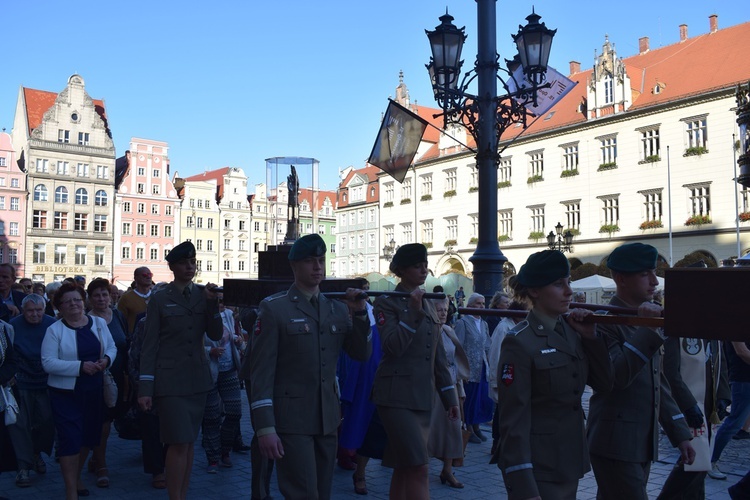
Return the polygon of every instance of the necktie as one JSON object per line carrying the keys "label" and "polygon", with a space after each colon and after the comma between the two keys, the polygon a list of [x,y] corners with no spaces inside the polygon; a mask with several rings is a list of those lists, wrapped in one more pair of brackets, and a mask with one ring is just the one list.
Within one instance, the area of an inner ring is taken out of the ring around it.
{"label": "necktie", "polygon": [[190,301],[191,293],[190,287],[188,286],[186,286],[183,290],[183,294],[184,298],[188,301]]}
{"label": "necktie", "polygon": [[313,307],[316,310],[314,311],[318,311],[318,308],[319,304],[317,295],[313,295],[310,299],[310,302]]}
{"label": "necktie", "polygon": [[562,324],[558,321],[555,326],[554,331],[558,333],[563,339],[567,340],[567,335],[564,328]]}

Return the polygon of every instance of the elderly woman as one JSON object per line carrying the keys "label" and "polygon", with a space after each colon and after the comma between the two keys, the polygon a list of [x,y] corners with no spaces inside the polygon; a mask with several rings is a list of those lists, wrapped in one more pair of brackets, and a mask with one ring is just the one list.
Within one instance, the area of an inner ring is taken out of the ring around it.
{"label": "elderly woman", "polygon": [[596,335],[595,326],[582,321],[592,312],[579,309],[569,311],[572,295],[570,286],[569,263],[562,253],[556,250],[546,250],[531,255],[511,284],[516,297],[531,302],[532,308],[526,319],[508,332],[501,346],[498,370],[498,387],[500,442],[496,455],[510,499],[548,498],[575,500],[579,480],[590,468],[581,398],[587,383],[596,390],[609,391],[614,383],[613,369],[604,338]]}
{"label": "elderly woman", "polygon": [[[432,413],[428,443],[428,448],[431,456],[439,458],[443,463],[440,479],[441,483],[454,488],[462,488],[465,486],[455,478],[452,469],[454,459],[462,459],[464,450],[460,420],[448,418],[440,403],[437,393],[435,393],[435,402]],[[463,396],[462,380],[468,376],[468,361],[461,345],[452,328],[446,324],[448,315],[448,298],[440,300],[434,300],[433,304],[438,318],[442,325],[441,331],[442,341],[453,382],[460,400]]]}
{"label": "elderly woman", "polygon": [[112,362],[110,370],[118,388],[118,404],[113,408],[105,408],[100,445],[95,447],[88,465],[89,472],[93,472],[97,475],[96,485],[103,488],[109,486],[108,470],[106,460],[106,449],[113,419],[123,415],[127,410],[128,402],[123,400],[126,395],[125,370],[127,366],[127,341],[126,334],[127,328],[125,320],[121,312],[111,308],[110,284],[108,280],[101,278],[95,278],[87,287],[90,309],[89,314],[100,318],[105,321],[114,341],[117,351],[117,356]]}
{"label": "elderly woman", "polygon": [[54,301],[55,308],[60,311],[61,318],[48,328],[42,343],[41,355],[43,368],[49,374],[48,381],[50,399],[58,440],[57,454],[65,484],[66,500],[74,500],[89,493],[83,484],[80,473],[84,461],[90,449],[100,444],[103,418],[103,373],[116,357],[117,352],[115,344],[104,320],[98,317],[86,316],[84,309],[85,291],[74,283],[65,283],[55,292]]}
{"label": "elderly woman", "polygon": [[[486,362],[491,342],[487,323],[478,316],[463,315],[456,323],[455,328],[456,335],[464,350],[469,362],[470,375],[465,385],[466,398],[464,405],[465,423],[474,432],[468,441],[478,443],[488,440],[481,431],[479,425],[492,420],[494,411],[493,401],[489,398],[489,388]],[[467,308],[485,309],[485,298],[477,293],[472,293],[467,301]]]}
{"label": "elderly woman", "polygon": [[380,296],[374,303],[374,315],[381,335],[382,359],[376,373],[372,391],[372,399],[388,436],[382,464],[394,468],[390,489],[390,499],[418,500],[429,498],[428,455],[427,442],[433,404],[433,393],[437,391],[449,418],[454,421],[460,417],[455,385],[448,368],[441,333],[442,324],[431,304],[423,299],[424,290],[420,288],[428,275],[426,246],[419,244],[406,244],[397,250],[390,264],[390,270],[401,279],[395,290],[406,293],[408,297]]}

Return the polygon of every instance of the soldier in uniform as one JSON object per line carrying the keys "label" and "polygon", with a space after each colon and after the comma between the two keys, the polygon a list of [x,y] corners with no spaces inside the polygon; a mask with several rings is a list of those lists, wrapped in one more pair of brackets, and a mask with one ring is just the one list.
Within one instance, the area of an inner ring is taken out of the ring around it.
{"label": "soldier in uniform", "polygon": [[340,419],[339,397],[336,381],[336,366],[341,347],[354,359],[364,361],[371,355],[370,325],[364,299],[355,298],[363,291],[351,288],[347,290],[347,305],[327,298],[319,292],[319,284],[325,277],[325,263],[326,245],[317,233],[299,238],[293,245],[288,256],[295,278],[290,290],[262,300],[255,325],[249,359],[250,401],[252,416],[262,456],[276,460],[279,489],[286,499],[330,499],[336,454],[337,430]]}
{"label": "soldier in uniform", "polygon": [[[657,459],[659,432],[658,423],[662,426],[673,445],[679,448],[683,463],[692,463],[696,454],[690,443],[692,433],[671,394],[670,387],[661,367],[661,357],[664,339],[661,333],[653,328],[622,325],[603,325],[599,330],[605,335],[615,371],[614,389],[608,392],[595,390],[590,400],[588,438],[592,465],[598,486],[597,499],[648,500],[646,487],[652,461]],[[662,316],[662,307],[651,302],[657,283],[655,271],[658,254],[654,247],[640,243],[629,243],[616,248],[608,257],[607,265],[616,284],[616,294],[609,303],[614,306],[638,308],[638,316],[653,317]]]}
{"label": "soldier in uniform", "polygon": [[581,398],[586,384],[604,392],[611,388],[614,377],[605,342],[593,325],[581,322],[592,312],[579,309],[569,310],[572,294],[568,260],[558,250],[546,250],[531,255],[511,283],[516,298],[531,302],[532,307],[526,319],[509,331],[502,343],[498,365],[499,443],[494,456],[502,473],[510,500],[535,498],[575,500],[579,480],[590,468]]}
{"label": "soldier in uniform", "polygon": [[401,279],[395,290],[412,294],[408,298],[381,296],[374,303],[374,312],[380,335],[383,357],[375,375],[372,391],[372,398],[388,437],[382,464],[394,468],[390,489],[390,499],[418,500],[429,498],[428,462],[429,458],[427,443],[433,403],[433,394],[437,390],[443,406],[448,412],[448,418],[453,421],[459,418],[458,398],[442,342],[442,324],[433,306],[423,299],[424,290],[420,288],[428,275],[426,246],[416,243],[399,246],[390,264],[390,270]]}
{"label": "soldier in uniform", "polygon": [[187,240],[173,248],[166,258],[175,279],[153,296],[148,304],[143,345],[141,349],[138,402],[143,411],[151,411],[152,405],[159,413],[161,441],[169,445],[166,457],[166,481],[170,500],[186,499],[193,461],[194,447],[202,420],[207,396],[213,385],[209,365],[204,349],[204,332],[212,340],[222,339],[223,327],[214,285],[210,283],[202,289],[192,283],[196,270],[195,247]]}

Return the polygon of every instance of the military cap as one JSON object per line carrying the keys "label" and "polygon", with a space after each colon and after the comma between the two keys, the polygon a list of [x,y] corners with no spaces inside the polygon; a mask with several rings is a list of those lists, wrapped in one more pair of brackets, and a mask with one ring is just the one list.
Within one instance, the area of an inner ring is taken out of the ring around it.
{"label": "military cap", "polygon": [[425,246],[419,243],[410,243],[412,244],[401,245],[396,251],[390,263],[390,270],[394,273],[396,269],[408,267],[421,262],[427,262],[427,250]]}
{"label": "military cap", "polygon": [[623,273],[632,273],[655,269],[657,264],[658,252],[654,246],[636,242],[622,245],[616,248],[610,255],[607,260],[607,267],[611,270]]}
{"label": "military cap", "polygon": [[189,241],[186,241],[181,243],[175,247],[169,252],[165,258],[168,263],[174,263],[184,259],[188,259],[196,257],[196,251],[193,243]]}
{"label": "military cap", "polygon": [[522,265],[516,279],[522,285],[526,287],[542,287],[550,284],[559,279],[569,276],[570,272],[570,268],[569,263],[562,252],[555,250],[546,250],[532,254],[524,265]]}
{"label": "military cap", "polygon": [[288,260],[293,261],[298,261],[310,257],[319,257],[325,254],[327,250],[326,245],[321,236],[318,233],[306,235],[295,241],[288,255]]}

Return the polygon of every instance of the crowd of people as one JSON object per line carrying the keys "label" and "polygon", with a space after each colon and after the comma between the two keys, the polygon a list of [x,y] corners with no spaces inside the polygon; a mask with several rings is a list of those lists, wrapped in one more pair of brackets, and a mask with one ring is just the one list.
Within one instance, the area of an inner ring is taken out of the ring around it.
{"label": "crowd of people", "polygon": [[[13,471],[18,488],[32,485],[32,474],[45,475],[48,459],[59,461],[67,500],[90,495],[84,470],[94,475],[96,487],[108,488],[107,445],[113,424],[121,437],[141,439],[143,467],[155,489],[166,489],[170,500],[187,498],[199,434],[209,475],[233,466],[232,453],[250,451],[252,469],[251,498],[269,499],[271,472],[275,467],[279,490],[285,498],[330,498],[335,465],[352,471],[353,492],[367,495],[366,465],[372,458],[393,469],[389,494],[394,499],[429,499],[429,460],[441,461],[440,483],[459,490],[466,485],[455,468],[461,466],[470,444],[488,440],[480,427],[492,423],[491,463],[497,464],[510,499],[576,499],[579,480],[592,468],[600,499],[648,499],[647,484],[652,461],[657,460],[659,432],[664,432],[680,455],[658,498],[704,498],[704,478],[727,479],[717,464],[729,438],[744,438],[750,413],[750,343],[668,337],[658,327],[589,323],[590,310],[571,309],[570,262],[557,250],[535,252],[508,282],[508,292],[497,291],[488,308],[521,311],[521,317],[485,316],[485,296],[460,289],[444,298],[426,298],[427,250],[422,244],[401,245],[393,256],[389,270],[400,279],[394,291],[370,302],[360,288],[347,289],[344,300],[333,300],[320,293],[327,247],[317,234],[297,239],[288,254],[295,281],[288,290],[264,299],[257,308],[238,312],[226,307],[215,284],[195,285],[195,249],[189,241],[176,246],[165,258],[175,280],[155,285],[149,268],[137,268],[131,288],[122,295],[107,280],[78,277],[45,286],[15,277],[13,265],[0,264],[0,386],[15,399],[16,422],[0,423],[0,471]],[[655,301],[657,252],[653,246],[632,242],[616,248],[606,261],[617,287],[611,305],[634,309],[643,319],[662,316],[663,306]],[[242,386],[246,391],[254,434],[247,447],[240,432]],[[732,498],[750,498],[750,475],[728,489]],[[593,390],[586,416],[581,402],[586,385]]]}

